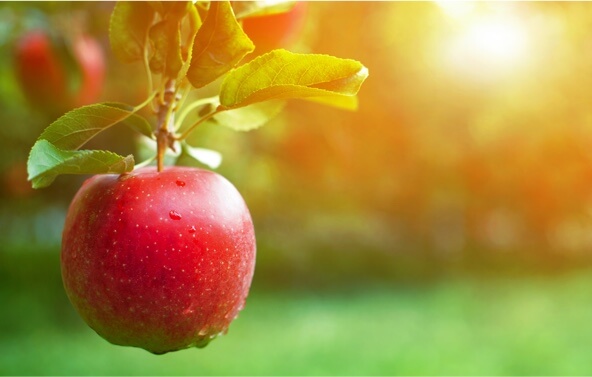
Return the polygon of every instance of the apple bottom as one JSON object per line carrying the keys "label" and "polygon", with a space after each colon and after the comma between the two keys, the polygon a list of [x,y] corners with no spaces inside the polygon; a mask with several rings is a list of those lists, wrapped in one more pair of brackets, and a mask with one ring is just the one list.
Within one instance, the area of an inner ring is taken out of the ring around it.
{"label": "apple bottom", "polygon": [[158,173],[155,168],[144,168],[124,176],[106,175],[92,177],[84,183],[71,204],[64,227],[62,249],[62,275],[65,289],[73,305],[90,327],[109,342],[119,345],[140,347],[156,354],[160,354],[190,347],[202,347],[218,335],[226,332],[230,324],[244,306],[254,271],[256,247],[253,225],[247,207],[237,190],[223,177],[206,170],[174,167]]}

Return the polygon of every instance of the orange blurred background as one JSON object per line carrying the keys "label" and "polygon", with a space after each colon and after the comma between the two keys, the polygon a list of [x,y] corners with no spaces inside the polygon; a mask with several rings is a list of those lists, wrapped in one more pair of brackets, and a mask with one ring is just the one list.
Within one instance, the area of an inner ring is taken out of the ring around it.
{"label": "orange blurred background", "polygon": [[[308,2],[306,24],[292,50],[330,54],[360,60],[369,68],[370,76],[359,94],[359,111],[349,112],[302,101],[292,101],[280,116],[261,129],[245,134],[206,126],[196,134],[203,146],[224,152],[225,161],[219,171],[233,181],[246,198],[255,218],[261,244],[259,275],[296,284],[302,274],[328,282],[355,272],[365,279],[437,276],[444,272],[478,268],[483,270],[528,269],[554,271],[589,263],[592,247],[592,154],[588,151],[592,136],[592,114],[589,103],[591,89],[592,41],[588,28],[592,7],[586,3],[492,2]],[[107,58],[107,79],[100,99],[139,103],[145,94],[144,76],[138,66],[118,64],[109,50],[107,31],[111,3],[13,3],[2,6],[0,113],[2,118],[2,202],[31,208],[31,214],[50,202],[65,206],[84,177],[60,177],[53,188],[33,193],[24,181],[24,161],[35,138],[54,117],[28,104],[15,81],[11,53],[21,32],[42,18],[51,25],[71,13],[81,14],[87,31],[101,43]],[[126,154],[135,150],[134,137],[121,130],[108,132],[92,144]],[[4,238],[19,245],[18,231],[9,227]],[[329,278],[323,273],[328,265],[333,272]],[[59,244],[59,233],[48,238]]]}
{"label": "orange blurred background", "polygon": [[247,193],[257,205],[255,211],[264,209],[271,229],[286,222],[284,231],[271,231],[287,258],[322,258],[302,244],[289,248],[281,240],[304,237],[324,251],[333,250],[330,261],[352,258],[346,269],[351,273],[365,265],[376,276],[435,275],[458,267],[483,270],[529,269],[555,271],[589,263],[592,247],[592,157],[589,146],[592,140],[591,84],[592,62],[592,36],[589,28],[592,6],[584,3],[498,2],[342,2],[311,4],[311,11],[320,21],[309,27],[306,50],[359,59],[368,67],[371,75],[361,90],[359,111],[351,113],[293,101],[279,126],[274,124],[251,135],[257,157],[245,164],[250,176],[259,172],[273,183],[262,190],[256,180],[248,180]]}

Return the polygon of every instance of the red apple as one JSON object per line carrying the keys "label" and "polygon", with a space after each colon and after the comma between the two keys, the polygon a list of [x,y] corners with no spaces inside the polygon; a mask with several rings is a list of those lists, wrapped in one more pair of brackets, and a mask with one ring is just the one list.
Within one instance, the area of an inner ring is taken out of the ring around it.
{"label": "red apple", "polygon": [[289,48],[297,39],[303,30],[306,14],[307,2],[298,2],[287,12],[260,16],[245,18],[243,21],[243,29],[256,46],[255,54],[261,54],[279,48]]}
{"label": "red apple", "polygon": [[92,37],[82,34],[74,38],[72,48],[72,56],[80,71],[80,81],[77,86],[70,82],[71,77],[64,61],[60,57],[58,47],[45,31],[39,30],[34,30],[23,35],[17,43],[15,53],[16,76],[22,90],[26,97],[32,105],[57,113],[61,113],[73,108],[96,102],[100,95],[104,81],[105,69],[105,58],[100,44]]}
{"label": "red apple", "polygon": [[218,335],[226,332],[230,324],[244,306],[254,271],[256,249],[253,223],[244,201],[234,186],[221,176],[211,171],[184,167],[169,167],[158,173],[153,166],[122,175],[97,175],[87,180],[73,199],[68,212],[64,229],[61,260],[64,285],[71,302],[90,327],[111,343],[144,348],[152,353],[159,354],[195,346],[202,347]]}

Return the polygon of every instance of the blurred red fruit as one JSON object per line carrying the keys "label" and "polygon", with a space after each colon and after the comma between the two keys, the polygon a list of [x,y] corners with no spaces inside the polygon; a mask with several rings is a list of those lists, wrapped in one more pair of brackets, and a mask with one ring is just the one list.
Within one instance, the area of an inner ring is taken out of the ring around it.
{"label": "blurred red fruit", "polygon": [[302,32],[305,22],[307,5],[306,2],[297,2],[290,11],[283,13],[252,17],[243,20],[243,29],[256,46],[255,54],[261,54],[279,48],[288,48],[295,43]]}
{"label": "blurred red fruit", "polygon": [[[103,51],[99,43],[92,37],[82,34],[74,38],[71,50],[71,60],[76,66],[69,67],[64,56],[66,49],[51,38],[44,30],[34,30],[23,35],[17,43],[15,54],[16,76],[23,92],[32,105],[46,111],[62,113],[73,108],[96,102],[100,95],[104,81],[105,69],[105,59]],[[73,82],[73,71],[77,68],[79,75],[79,82]]]}
{"label": "blurred red fruit", "polygon": [[31,195],[35,192],[27,178],[27,166],[26,161],[19,161],[10,165],[3,175],[4,187],[10,197],[26,197]]}

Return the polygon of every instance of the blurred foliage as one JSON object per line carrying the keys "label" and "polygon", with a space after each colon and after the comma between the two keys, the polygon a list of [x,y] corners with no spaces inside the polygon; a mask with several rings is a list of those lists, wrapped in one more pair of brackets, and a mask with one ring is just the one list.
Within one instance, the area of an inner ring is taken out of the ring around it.
{"label": "blurred foliage", "polygon": [[[241,190],[252,212],[259,238],[258,276],[273,283],[312,286],[350,280],[424,279],[462,270],[479,271],[555,271],[592,262],[592,155],[588,146],[592,141],[591,80],[592,66],[592,5],[586,3],[458,2],[312,2],[307,8],[307,25],[293,51],[325,53],[360,60],[370,69],[370,77],[360,92],[358,112],[347,112],[303,101],[291,101],[284,112],[264,128],[245,134],[206,124],[194,137],[203,147],[221,151],[225,159],[219,171]],[[1,228],[0,235],[17,248],[44,220],[56,224],[84,177],[60,177],[51,188],[33,192],[24,181],[24,161],[38,133],[54,119],[27,105],[13,76],[11,50],[22,31],[42,23],[53,27],[71,13],[83,14],[89,32],[100,40],[108,56],[108,72],[102,99],[139,104],[147,91],[141,66],[119,64],[110,53],[107,36],[108,17],[113,3],[5,3],[0,4],[0,115],[3,126],[0,130],[1,222],[11,225]],[[92,144],[121,153],[134,151],[135,140],[121,128],[107,132]],[[59,243],[59,227],[47,227],[47,240],[35,243],[56,250]],[[207,95],[207,87],[196,95]]]}

